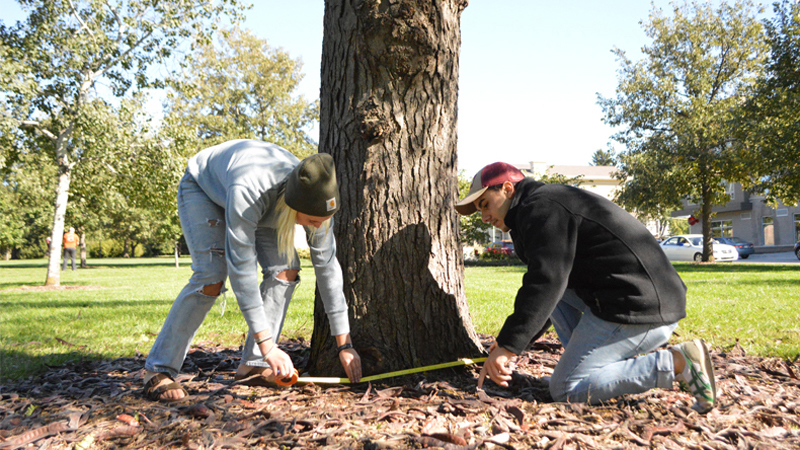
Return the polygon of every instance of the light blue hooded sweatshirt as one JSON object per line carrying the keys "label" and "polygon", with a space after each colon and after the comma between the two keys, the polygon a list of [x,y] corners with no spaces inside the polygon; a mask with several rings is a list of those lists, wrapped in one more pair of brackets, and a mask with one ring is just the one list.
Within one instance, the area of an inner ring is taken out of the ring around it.
{"label": "light blue hooded sweatshirt", "polygon": [[[212,201],[225,209],[226,231],[225,248],[229,279],[241,311],[251,331],[255,333],[268,329],[268,323],[263,309],[259,285],[255,244],[256,227],[277,228],[277,215],[273,207],[279,194],[284,188],[286,177],[301,161],[288,151],[274,144],[255,140],[233,140],[201,151],[189,160],[187,170]],[[318,230],[306,227],[312,262],[316,276],[317,284],[329,322],[332,336],[349,333],[347,306],[343,291],[342,271],[336,256],[336,248],[332,229],[327,230],[323,227]]]}

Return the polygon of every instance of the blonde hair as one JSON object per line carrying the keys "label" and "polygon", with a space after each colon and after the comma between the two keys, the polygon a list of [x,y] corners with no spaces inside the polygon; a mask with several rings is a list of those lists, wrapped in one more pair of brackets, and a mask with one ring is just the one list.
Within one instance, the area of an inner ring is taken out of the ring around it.
{"label": "blonde hair", "polygon": [[[278,250],[279,254],[289,263],[294,254],[295,227],[297,219],[297,211],[293,209],[286,204],[283,192],[276,200],[275,210],[278,215],[277,226]],[[321,226],[324,227],[326,236],[330,229],[331,219],[326,219]]]}
{"label": "blonde hair", "polygon": [[286,204],[283,192],[276,200],[275,210],[278,215],[277,227],[278,249],[279,254],[288,262],[293,257],[295,249],[294,244],[296,217],[297,212]]}

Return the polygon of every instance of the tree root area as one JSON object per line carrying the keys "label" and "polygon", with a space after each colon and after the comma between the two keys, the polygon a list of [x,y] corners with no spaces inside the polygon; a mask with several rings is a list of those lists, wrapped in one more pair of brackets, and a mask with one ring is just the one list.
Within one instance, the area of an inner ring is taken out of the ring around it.
{"label": "tree root area", "polygon": [[[435,371],[353,385],[308,385],[277,389],[245,386],[233,380],[233,372],[238,362],[239,349],[218,347],[207,341],[192,348],[179,380],[192,396],[181,404],[146,401],[142,393],[143,356],[105,361],[86,361],[53,368],[40,376],[0,386],[0,450],[25,448],[85,450],[90,449],[229,449],[233,448],[386,449],[420,448],[467,449],[622,449],[641,448],[710,450],[719,449],[800,449],[800,387],[798,362],[748,356],[738,345],[729,351],[711,350],[717,374],[719,406],[705,416],[691,410],[692,397],[677,390],[654,390],[597,405],[551,402],[547,381],[563,349],[550,332],[529,347],[516,363],[514,380],[508,389],[487,382],[483,393],[475,390],[479,366]],[[304,366],[309,350],[304,342],[282,341],[280,346],[292,356],[299,368]]]}

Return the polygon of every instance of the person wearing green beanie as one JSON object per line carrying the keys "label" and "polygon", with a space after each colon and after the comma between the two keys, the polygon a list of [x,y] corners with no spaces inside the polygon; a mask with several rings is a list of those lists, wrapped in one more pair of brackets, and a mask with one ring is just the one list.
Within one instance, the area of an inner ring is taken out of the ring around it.
{"label": "person wearing green beanie", "polygon": [[[275,379],[289,376],[295,371],[291,358],[277,346],[290,300],[299,280],[300,262],[294,247],[295,224],[305,227],[319,290],[344,372],[354,383],[361,379],[361,360],[350,339],[347,305],[343,293],[342,271],[337,259],[335,241],[331,227],[332,217],[339,208],[339,195],[333,159],[329,154],[316,154],[300,160],[278,145],[255,140],[233,140],[201,151],[190,159],[178,189],[178,208],[182,229],[192,257],[192,276],[173,304],[145,363],[145,395],[152,400],[175,401],[189,396],[187,391],[175,381],[196,332],[220,294],[226,292],[224,281],[228,279],[249,329],[235,377],[243,383],[272,386]],[[259,287],[257,266],[262,268],[263,277]]]}

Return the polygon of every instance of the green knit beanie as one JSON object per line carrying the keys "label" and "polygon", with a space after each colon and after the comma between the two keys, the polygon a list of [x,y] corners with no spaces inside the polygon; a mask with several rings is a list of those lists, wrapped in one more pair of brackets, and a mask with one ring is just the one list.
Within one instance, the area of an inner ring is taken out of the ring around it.
{"label": "green knit beanie", "polygon": [[290,208],[305,214],[318,217],[325,217],[333,215],[339,208],[339,194],[333,158],[329,154],[319,153],[308,157],[301,161],[288,176],[285,192],[285,202]]}

